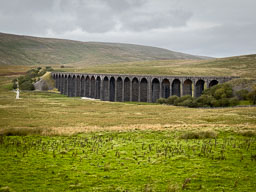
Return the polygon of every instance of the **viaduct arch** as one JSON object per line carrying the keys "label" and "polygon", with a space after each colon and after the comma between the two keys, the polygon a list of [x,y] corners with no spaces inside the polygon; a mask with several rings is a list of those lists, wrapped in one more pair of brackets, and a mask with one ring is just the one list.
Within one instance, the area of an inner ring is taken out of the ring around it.
{"label": "viaduct arch", "polygon": [[105,101],[115,101],[122,102],[126,101],[147,102],[156,102],[159,97],[167,98],[172,95],[176,95],[180,97],[186,95],[190,95],[194,97],[199,97],[205,89],[221,83],[223,83],[237,77],[215,77],[173,76],[162,76],[140,75],[109,74],[87,74],[75,73],[57,72],[53,72],[52,76],[55,81],[55,85],[62,95],[64,94],[70,97],[89,97],[99,99]]}

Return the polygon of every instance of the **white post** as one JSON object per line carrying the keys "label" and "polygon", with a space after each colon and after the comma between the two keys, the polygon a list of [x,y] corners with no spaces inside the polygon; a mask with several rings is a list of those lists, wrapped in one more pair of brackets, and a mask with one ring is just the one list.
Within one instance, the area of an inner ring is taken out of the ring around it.
{"label": "white post", "polygon": [[19,96],[19,84],[17,79],[17,86],[16,95],[16,99],[20,99]]}

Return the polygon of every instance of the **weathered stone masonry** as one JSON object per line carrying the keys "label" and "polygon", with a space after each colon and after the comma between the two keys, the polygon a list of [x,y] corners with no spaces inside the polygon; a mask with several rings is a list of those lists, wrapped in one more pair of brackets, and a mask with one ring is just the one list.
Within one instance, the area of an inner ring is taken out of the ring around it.
{"label": "weathered stone masonry", "polygon": [[235,77],[201,77],[179,76],[161,76],[139,75],[110,74],[87,74],[75,73],[53,72],[52,76],[56,83],[56,87],[61,93],[71,97],[89,97],[107,101],[117,101],[121,102],[126,101],[155,102],[159,97],[167,98],[170,96],[175,95],[179,96],[190,95],[194,97],[199,97],[202,93],[204,89],[211,87],[220,83],[223,83],[230,80]]}

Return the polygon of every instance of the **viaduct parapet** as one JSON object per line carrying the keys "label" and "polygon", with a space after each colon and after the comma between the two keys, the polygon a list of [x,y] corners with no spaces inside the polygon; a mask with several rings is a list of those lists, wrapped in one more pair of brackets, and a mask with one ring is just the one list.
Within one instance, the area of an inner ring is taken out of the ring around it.
{"label": "viaduct parapet", "polygon": [[70,97],[88,97],[98,99],[105,101],[115,101],[122,102],[126,101],[147,102],[156,102],[159,97],[167,98],[170,96],[175,95],[179,96],[190,95],[194,97],[199,97],[205,89],[230,80],[237,77],[216,77],[194,76],[166,76],[144,75],[107,74],[94,74],[76,73],[56,72],[52,72],[52,76],[55,81],[56,88],[62,93]]}

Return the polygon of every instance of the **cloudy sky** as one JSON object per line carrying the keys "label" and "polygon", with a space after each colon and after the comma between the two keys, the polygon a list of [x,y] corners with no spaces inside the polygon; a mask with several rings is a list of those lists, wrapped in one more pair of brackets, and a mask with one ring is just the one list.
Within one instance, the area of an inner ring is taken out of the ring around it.
{"label": "cloudy sky", "polygon": [[139,44],[160,47],[168,49],[192,54],[219,57],[256,53],[256,0],[0,0],[0,32],[36,36],[61,38],[85,41],[116,42]]}

